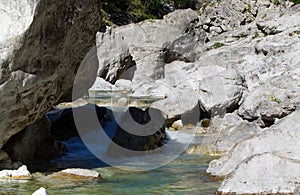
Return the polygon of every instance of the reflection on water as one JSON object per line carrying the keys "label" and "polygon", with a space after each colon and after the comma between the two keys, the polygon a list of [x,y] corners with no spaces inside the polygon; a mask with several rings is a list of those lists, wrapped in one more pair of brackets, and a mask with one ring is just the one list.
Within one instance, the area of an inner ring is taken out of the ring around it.
{"label": "reflection on water", "polygon": [[169,164],[154,170],[142,172],[133,172],[121,170],[113,167],[96,168],[96,170],[102,174],[103,180],[99,181],[77,182],[65,180],[60,180],[52,178],[44,174],[34,173],[34,180],[28,180],[23,183],[13,181],[7,182],[0,182],[0,194],[29,194],[31,193],[40,187],[46,187],[50,195],[59,194],[139,194],[188,194],[193,195],[202,194],[207,195],[215,192],[219,183],[210,181],[205,175],[204,172],[211,158],[197,155],[190,155],[184,154]]}
{"label": "reflection on water", "polygon": [[[33,174],[33,179],[20,181],[8,180],[0,181],[0,194],[10,194],[27,195],[42,187],[46,188],[50,195],[73,194],[79,195],[90,194],[99,194],[104,195],[117,194],[127,195],[168,194],[186,194],[195,195],[202,194],[207,195],[216,193],[215,192],[220,183],[209,180],[205,173],[208,164],[213,158],[201,155],[181,154],[173,161],[161,167],[147,171],[131,171],[119,169],[115,167],[111,167],[94,156],[87,148],[79,137],[74,137],[65,142],[68,151],[67,156],[44,163],[29,165],[29,169]],[[96,98],[89,98],[88,101],[95,104],[109,104],[106,99],[113,105],[120,103],[125,103],[130,106],[134,105],[140,107],[147,106],[152,102],[161,99],[162,97],[153,98],[147,97],[131,97],[127,94],[118,96],[116,94],[107,94],[109,97],[102,97],[101,94],[95,94]],[[55,172],[70,167],[77,168],[86,168],[95,170],[101,173],[103,180],[99,181],[84,181],[64,180],[50,176]],[[192,139],[191,135],[178,134],[174,132],[169,132],[172,140],[178,141],[179,144]],[[136,162],[133,158],[122,158],[116,160],[126,162],[124,166],[129,166],[135,163],[145,164],[149,163],[146,157],[142,162],[139,158]],[[175,147],[170,148],[162,155],[166,155],[179,149]],[[98,149],[105,151],[108,144],[106,143]],[[162,158],[165,156],[150,156],[150,158]],[[118,100],[111,99],[112,95]],[[36,172],[43,171],[43,173]]]}
{"label": "reflection on water", "polygon": [[[213,158],[200,155],[183,154],[179,156],[173,161],[166,165],[149,171],[128,171],[119,169],[114,167],[110,167],[98,159],[91,153],[87,149],[78,136],[65,142],[68,148],[69,153],[65,156],[47,163],[41,164],[37,166],[31,166],[31,171],[41,169],[48,172],[40,173],[33,173],[33,180],[15,181],[0,181],[0,194],[15,194],[26,195],[30,194],[41,187],[45,187],[48,191],[50,195],[73,194],[78,194],[82,195],[87,194],[123,194],[137,195],[144,194],[185,194],[194,195],[203,194],[205,195],[214,194],[219,184],[220,183],[209,180],[205,173],[208,164]],[[98,171],[102,176],[103,180],[99,181],[84,181],[64,180],[50,176],[53,172],[70,167],[88,168]],[[134,163],[133,158],[121,159],[122,160]],[[170,136],[174,138],[175,134]],[[180,134],[178,137],[182,137]],[[147,164],[146,160],[144,163]]]}

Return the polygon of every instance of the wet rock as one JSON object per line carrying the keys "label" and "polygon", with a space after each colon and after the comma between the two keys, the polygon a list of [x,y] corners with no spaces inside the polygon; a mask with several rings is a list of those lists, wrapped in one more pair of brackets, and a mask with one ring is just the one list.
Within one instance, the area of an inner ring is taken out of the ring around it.
{"label": "wet rock", "polygon": [[0,171],[0,178],[5,179],[30,179],[32,177],[29,171],[28,171],[26,166],[24,165],[23,165],[16,170],[4,170]]}
{"label": "wet rock", "polygon": [[27,127],[22,131],[11,137],[2,149],[9,155],[12,161],[20,161],[24,163],[31,163],[43,160],[49,160],[63,155],[65,151],[63,144],[57,142],[54,137],[51,136],[50,132],[51,124],[49,120],[45,117],[37,122]]}
{"label": "wet rock", "polygon": [[73,168],[69,168],[71,169],[66,169],[59,172],[58,174],[62,175],[64,177],[70,177],[72,179],[101,179],[101,175],[98,172],[90,170],[85,169]]}
{"label": "wet rock", "polygon": [[85,125],[86,131],[88,131],[97,128],[87,122],[89,121],[89,120],[93,113],[95,110],[100,124],[104,125],[103,124],[106,119],[105,116],[107,109],[103,107],[99,107],[91,104],[87,104],[88,105],[73,108],[69,108],[60,110],[53,111],[49,113],[48,112],[48,117],[51,119],[52,123],[51,130],[51,134],[58,140],[63,141],[76,136],[79,136],[74,118],[73,112],[75,109],[75,112],[80,113],[82,122],[83,121],[85,121],[86,127]]}
{"label": "wet rock", "polygon": [[48,195],[47,190],[44,188],[42,187],[40,188],[33,193],[32,195]]}
{"label": "wet rock", "polygon": [[[148,108],[144,111],[140,109],[132,107],[130,107],[125,113],[121,113],[121,118],[119,119],[115,118],[118,125],[117,131],[112,140],[107,153],[112,156],[121,156],[132,155],[133,151],[150,151],[163,146],[164,142],[166,138],[165,129],[165,125],[166,119],[163,114],[159,110],[152,108]],[[128,153],[120,153],[119,146],[128,150]]]}
{"label": "wet rock", "polygon": [[2,169],[7,169],[12,168],[12,163],[11,159],[8,155],[7,153],[2,150],[0,150],[0,167],[4,168]]}

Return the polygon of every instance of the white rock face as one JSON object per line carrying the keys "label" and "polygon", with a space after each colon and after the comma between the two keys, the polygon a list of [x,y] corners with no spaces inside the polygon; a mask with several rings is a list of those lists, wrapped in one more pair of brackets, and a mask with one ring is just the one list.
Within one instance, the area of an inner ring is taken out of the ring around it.
{"label": "white rock face", "polygon": [[270,153],[264,153],[262,154],[256,155],[242,163],[229,177],[224,180],[218,190],[224,193],[251,194],[255,194],[259,193],[266,194],[276,194],[280,193],[285,194],[292,193],[295,191],[297,184],[300,180],[300,163],[292,159],[289,159],[282,156]]}
{"label": "white rock face", "polygon": [[66,169],[61,171],[62,174],[72,175],[74,176],[85,177],[90,178],[88,177],[97,178],[101,177],[101,176],[98,172],[90,170],[84,169],[70,168],[72,169]]}
{"label": "white rock face", "polygon": [[21,167],[16,170],[4,170],[0,171],[0,178],[5,179],[10,179],[8,178],[15,179],[22,179],[31,178],[31,174],[30,173],[27,169],[28,168],[24,165],[21,166]]}
{"label": "white rock face", "polygon": [[[12,54],[13,50],[18,48],[21,40],[24,33],[29,27],[33,20],[35,9],[39,0],[28,0],[24,1],[12,0],[2,0],[0,4],[0,15],[1,19],[0,24],[1,28],[0,39],[0,64]],[[1,81],[1,74],[0,79]]]}
{"label": "white rock face", "polygon": [[212,161],[209,165],[207,172],[215,176],[226,177],[219,190],[223,192],[250,193],[259,193],[263,192],[270,193],[292,193],[300,180],[299,176],[300,156],[299,150],[300,146],[299,140],[300,136],[300,122],[299,124],[300,109],[299,109],[279,121],[269,129],[264,131],[261,135],[254,136],[244,140],[235,145],[232,150],[228,152],[228,154],[217,160]]}
{"label": "white rock face", "polygon": [[[198,106],[198,99],[191,96],[188,98],[194,98],[190,101],[187,101],[187,94],[191,92],[188,88],[184,93],[181,89],[175,89],[163,80],[159,81],[159,79],[164,79],[164,64],[160,58],[160,51],[164,43],[173,41],[183,33],[191,21],[197,19],[197,12],[190,10],[179,10],[164,17],[164,20],[151,20],[142,22],[138,24],[132,24],[116,28],[104,33],[97,33],[97,52],[99,63],[98,76],[101,76],[108,81],[113,82],[118,78],[132,80],[131,87],[135,96],[163,96],[168,94],[169,98],[165,101],[161,101],[158,106],[154,106],[155,108],[159,107],[161,109],[171,117],[190,111]],[[183,105],[179,106],[180,101]]]}
{"label": "white rock face", "polygon": [[35,191],[32,195],[48,195],[47,190],[45,188],[41,187],[41,188]]}
{"label": "white rock face", "polygon": [[209,128],[207,128],[207,134],[211,136],[205,136],[204,141],[203,141],[207,146],[206,152],[209,154],[225,155],[228,152],[234,147],[236,143],[262,133],[264,131],[257,124],[248,122],[248,121],[242,119],[241,117],[234,113],[227,113],[223,118],[215,117],[211,119]]}

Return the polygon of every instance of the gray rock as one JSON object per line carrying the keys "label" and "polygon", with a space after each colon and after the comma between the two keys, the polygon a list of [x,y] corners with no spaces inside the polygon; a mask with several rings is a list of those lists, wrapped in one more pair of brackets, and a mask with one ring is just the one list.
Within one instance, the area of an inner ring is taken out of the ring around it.
{"label": "gray rock", "polygon": [[10,158],[7,153],[2,150],[0,150],[0,167],[7,168],[12,168],[12,162]]}
{"label": "gray rock", "polygon": [[131,91],[132,89],[132,82],[129,80],[124,79],[120,79],[116,81],[115,86],[117,88],[123,90],[121,89]]}
{"label": "gray rock", "polygon": [[[50,110],[52,106],[59,102],[71,100],[72,89],[76,71],[84,57],[92,47],[95,40],[94,36],[100,21],[98,9],[98,2],[95,0],[87,4],[80,2],[72,3],[64,1],[56,0],[54,1],[41,1],[38,5],[36,1],[1,1],[0,15],[5,20],[1,20],[5,31],[1,31],[0,56],[0,103],[2,108],[0,126],[0,148],[6,143],[10,137],[36,121],[43,116]],[[95,78],[91,77],[81,78],[82,84],[82,91],[81,96],[91,86]],[[8,36],[5,32],[11,32]],[[33,16],[36,17],[32,22]]]}
{"label": "gray rock", "polygon": [[[164,16],[164,20],[149,20],[136,24],[132,24],[111,29],[104,33],[97,33],[97,47],[99,63],[98,76],[100,76],[111,82],[112,82],[121,77],[123,72],[136,63],[136,71],[140,73],[135,75],[135,77],[141,77],[146,76],[155,79],[161,78],[161,70],[163,70],[162,63],[157,62],[159,55],[160,57],[159,51],[164,43],[169,41],[173,41],[185,31],[188,24],[197,18],[197,13],[191,10],[179,10]],[[134,59],[134,62],[130,61]]]}
{"label": "gray rock", "polygon": [[295,191],[297,183],[299,183],[300,179],[300,163],[292,159],[285,158],[279,155],[274,154],[270,153],[265,153],[256,155],[248,159],[237,168],[229,177],[224,180],[218,190],[223,193],[251,194],[291,194]]}
{"label": "gray rock", "polygon": [[49,160],[63,155],[65,150],[64,145],[59,143],[51,136],[50,132],[51,124],[49,120],[45,117],[42,118],[35,123],[26,127],[25,129],[11,137],[2,149],[8,154],[13,161],[20,161],[24,163],[30,163],[43,160]]}
{"label": "gray rock", "polygon": [[92,94],[90,94],[92,91],[100,90],[104,90],[109,91],[113,90],[114,86],[110,83],[99,77],[97,77],[93,85],[89,90],[89,95],[91,97],[93,97]]}
{"label": "gray rock", "polygon": [[232,113],[227,113],[223,118],[215,117],[211,119],[209,128],[207,128],[206,134],[210,134],[212,135],[204,137],[203,143],[206,145],[205,152],[210,155],[224,155],[233,148],[235,144],[243,140],[262,133],[264,131],[255,123],[251,123],[241,118],[236,114]]}
{"label": "gray rock", "polygon": [[[207,172],[213,175],[221,177],[226,177],[219,190],[225,192],[229,191],[239,193],[259,193],[263,191],[275,193],[293,193],[296,186],[296,182],[300,181],[299,174],[294,170],[298,170],[300,157],[299,150],[299,139],[300,135],[298,130],[300,126],[298,119],[300,115],[300,110],[298,109],[291,114],[281,119],[269,129],[264,131],[262,134],[243,140],[236,145],[224,156],[217,160],[212,161],[209,165]],[[268,179],[273,178],[274,180],[267,181],[263,176],[264,174]]]}

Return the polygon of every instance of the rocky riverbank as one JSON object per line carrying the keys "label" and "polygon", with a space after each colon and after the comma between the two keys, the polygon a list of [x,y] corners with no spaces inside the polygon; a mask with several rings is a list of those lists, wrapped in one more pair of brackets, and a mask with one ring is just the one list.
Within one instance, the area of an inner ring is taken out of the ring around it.
{"label": "rocky riverbank", "polygon": [[[98,1],[72,3],[58,0],[37,2],[32,0],[19,2],[15,1],[4,1],[0,3],[0,14],[4,19],[1,24],[6,30],[0,33],[0,103],[3,108],[0,113],[0,168],[13,168],[13,161],[20,160],[20,154],[32,159],[47,160],[62,155],[64,149],[51,134],[49,120],[44,116],[51,108],[61,102],[74,100],[85,95],[95,81],[108,81],[112,87],[126,86],[126,89],[132,92],[131,97],[167,97],[151,104],[150,108],[165,114],[158,115],[167,123],[150,130],[155,130],[151,146],[144,140],[137,141],[119,128],[117,143],[122,146],[126,145],[131,149],[138,146],[138,151],[158,148],[163,145],[165,127],[179,130],[186,127],[202,127],[201,132],[206,133],[205,141],[207,154],[222,155],[220,159],[212,161],[206,171],[211,175],[224,179],[218,191],[225,194],[293,193],[299,185],[299,139],[300,67],[300,6],[289,1],[265,0],[260,1],[244,0],[229,0],[202,2],[199,10],[178,10],[167,15],[161,20],[150,20],[113,28],[107,27],[105,32],[98,32],[101,25]],[[139,124],[145,124],[150,120],[147,114],[140,110],[135,112],[139,114],[133,116]],[[72,115],[72,110],[61,115],[63,116]],[[203,121],[210,121],[209,125],[203,125]],[[181,121],[171,125],[180,118]],[[134,132],[136,128],[128,128]],[[74,132],[68,132],[72,137]]]}

